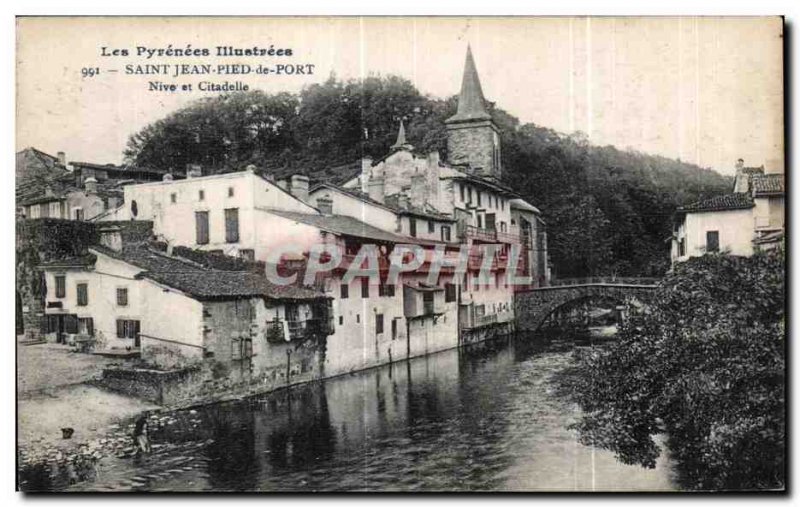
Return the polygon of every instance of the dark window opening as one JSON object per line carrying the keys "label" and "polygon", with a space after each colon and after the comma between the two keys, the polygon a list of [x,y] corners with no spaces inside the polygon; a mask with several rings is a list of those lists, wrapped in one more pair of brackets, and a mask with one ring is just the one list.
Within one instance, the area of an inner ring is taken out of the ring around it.
{"label": "dark window opening", "polygon": [[409,218],[410,236],[415,237],[416,237],[417,233],[416,228],[416,219],[412,217]]}
{"label": "dark window opening", "polygon": [[340,286],[340,298],[343,299],[347,299],[349,296],[349,286],[346,282],[342,282]]}
{"label": "dark window opening", "polygon": [[455,302],[457,296],[456,289],[456,285],[452,283],[446,283],[445,286],[445,302]]}
{"label": "dark window opening", "polygon": [[361,278],[361,294],[362,298],[368,298],[369,296],[369,279],[367,278]]}
{"label": "dark window opening", "polygon": [[66,291],[66,279],[64,275],[56,275],[55,278],[55,285],[56,283],[55,292],[55,298],[64,298]]}
{"label": "dark window opening", "polygon": [[78,283],[76,287],[77,289],[77,306],[88,306],[88,285],[85,283]]}
{"label": "dark window opening", "polygon": [[706,252],[719,252],[719,231],[706,231]]}
{"label": "dark window opening", "polygon": [[376,331],[376,335],[381,334],[384,332],[384,318],[383,314],[376,314],[376,322],[375,326]]}
{"label": "dark window opening", "polygon": [[239,241],[239,225],[238,208],[225,209],[225,220],[226,242],[231,243],[235,243]]}
{"label": "dark window opening", "polygon": [[117,288],[116,292],[117,306],[128,306],[128,288]]}
{"label": "dark window opening", "polygon": [[207,211],[200,211],[195,213],[196,221],[196,244],[209,244],[209,215]]}
{"label": "dark window opening", "polygon": [[435,231],[435,224],[432,220],[428,220],[428,233],[434,233]]}

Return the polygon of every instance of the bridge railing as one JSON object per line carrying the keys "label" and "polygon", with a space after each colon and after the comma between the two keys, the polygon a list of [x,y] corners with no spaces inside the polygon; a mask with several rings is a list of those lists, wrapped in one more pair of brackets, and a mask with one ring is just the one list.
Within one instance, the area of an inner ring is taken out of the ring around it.
{"label": "bridge railing", "polygon": [[656,285],[660,280],[659,278],[649,277],[623,277],[607,276],[605,277],[589,277],[581,278],[559,279],[551,279],[549,286],[552,287],[577,285],[600,284],[635,285]]}

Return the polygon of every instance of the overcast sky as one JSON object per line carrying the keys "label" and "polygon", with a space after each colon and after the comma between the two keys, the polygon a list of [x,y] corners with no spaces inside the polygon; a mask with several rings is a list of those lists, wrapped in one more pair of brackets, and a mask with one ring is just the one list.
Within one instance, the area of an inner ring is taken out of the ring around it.
{"label": "overcast sky", "polygon": [[[766,164],[769,170],[783,170],[783,97],[782,26],[780,18],[606,18],[159,18],[25,18],[18,21],[17,116],[17,149],[33,146],[47,152],[66,151],[68,160],[119,163],[129,135],[195,99],[213,94],[197,91],[198,82],[236,80],[266,91],[296,91],[311,83],[323,81],[333,72],[340,78],[394,74],[410,78],[421,92],[441,98],[458,92],[467,43],[471,43],[486,98],[521,119],[567,133],[579,130],[589,135],[591,142],[665,155],[732,174],[734,161],[741,156],[749,166]],[[125,65],[191,63],[312,64],[316,67],[312,76],[141,76],[125,74]],[[136,57],[135,46],[164,47],[212,48],[221,45],[292,48],[292,57],[206,58]],[[193,84],[194,92],[148,92],[148,82]],[[102,47],[129,49],[128,57],[102,57]],[[80,69],[100,67],[100,76],[82,78]]]}

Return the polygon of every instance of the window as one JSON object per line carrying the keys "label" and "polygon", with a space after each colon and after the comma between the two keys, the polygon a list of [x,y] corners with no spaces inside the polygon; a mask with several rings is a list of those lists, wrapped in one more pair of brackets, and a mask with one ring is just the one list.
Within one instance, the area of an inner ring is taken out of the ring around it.
{"label": "window", "polygon": [[456,302],[456,285],[452,283],[446,283],[445,286],[445,302]]}
{"label": "window", "polygon": [[392,319],[391,326],[391,330],[392,338],[393,340],[397,338],[398,332],[397,319],[395,318],[396,319]]}
{"label": "window", "polygon": [[55,298],[64,298],[66,291],[66,280],[65,275],[55,275]]}
{"label": "window", "polygon": [[441,237],[442,241],[447,241],[447,242],[451,241],[451,230],[449,226],[442,226],[441,229]]}
{"label": "window", "polygon": [[483,228],[483,218],[481,215],[477,215],[476,220],[477,218],[477,227],[479,228]]}
{"label": "window", "polygon": [[376,318],[375,325],[376,335],[383,334],[384,330],[384,315],[382,314],[376,314]]}
{"label": "window", "polygon": [[464,185],[460,183],[459,186],[460,201],[463,202],[465,201],[465,191]]}
{"label": "window", "polygon": [[719,231],[706,231],[706,252],[719,252]]}
{"label": "window", "polygon": [[91,318],[78,318],[78,326],[77,333],[90,336],[94,336],[94,332],[93,319]]}
{"label": "window", "polygon": [[198,200],[200,201],[204,201],[205,199],[205,194],[204,190],[200,189],[198,193]]}
{"label": "window", "polygon": [[347,299],[349,296],[349,286],[346,282],[342,282],[340,286],[340,298],[343,299]]}
{"label": "window", "polygon": [[360,314],[356,314],[356,322],[359,323],[360,323]]}
{"label": "window", "polygon": [[209,243],[209,215],[207,211],[199,211],[195,212],[196,222],[196,243],[201,245]]}
{"label": "window", "polygon": [[75,220],[79,221],[83,221],[84,219],[84,214],[83,209],[79,208],[76,208],[75,211]]}
{"label": "window", "polygon": [[170,200],[172,204],[175,204],[177,201],[177,194],[175,193],[171,193],[170,196]]}
{"label": "window", "polygon": [[234,187],[228,187],[228,197],[234,197]]}
{"label": "window", "polygon": [[246,338],[235,338],[231,339],[231,360],[234,361],[249,359],[253,356],[252,339],[244,337]]}
{"label": "window", "polygon": [[435,225],[434,221],[430,220],[429,219],[427,223],[428,225],[428,233],[434,233],[435,231]]}
{"label": "window", "polygon": [[116,288],[116,296],[117,306],[128,306],[128,288]]}
{"label": "window", "polygon": [[79,283],[76,285],[77,291],[77,306],[88,306],[88,285],[85,283]]}
{"label": "window", "polygon": [[229,208],[225,210],[225,220],[226,242],[231,243],[235,243],[239,241],[239,229],[238,208]]}
{"label": "window", "polygon": [[343,316],[339,316],[339,319],[338,319],[340,327],[344,323]]}
{"label": "window", "polygon": [[409,217],[410,236],[415,237],[416,237],[417,232],[416,231],[416,219],[412,217]]}
{"label": "window", "polygon": [[117,334],[117,338],[126,339],[136,339],[139,333],[140,329],[140,321],[136,320],[122,319],[118,319],[116,322]]}
{"label": "window", "polygon": [[368,298],[369,296],[369,279],[365,277],[360,278],[361,284],[361,294],[362,298]]}
{"label": "window", "polygon": [[379,296],[384,297],[395,297],[395,285],[382,283],[379,286]]}
{"label": "window", "polygon": [[679,240],[678,245],[678,256],[681,257],[685,256],[685,239],[683,238]]}
{"label": "window", "polygon": [[473,191],[471,187],[469,188],[468,189],[468,204],[471,204],[473,200]]}
{"label": "window", "polygon": [[480,207],[482,204],[482,192],[478,191],[476,191],[477,197],[477,205]]}

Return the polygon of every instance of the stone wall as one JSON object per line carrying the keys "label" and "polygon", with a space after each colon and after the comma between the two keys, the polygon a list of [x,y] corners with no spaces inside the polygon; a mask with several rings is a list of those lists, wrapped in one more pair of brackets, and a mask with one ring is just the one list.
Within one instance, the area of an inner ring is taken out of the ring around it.
{"label": "stone wall", "polygon": [[494,168],[493,153],[495,130],[489,121],[476,123],[453,124],[447,125],[448,133],[447,139],[448,163],[455,165],[468,165],[474,168],[481,168],[484,176],[493,175],[500,178],[500,167]]}

